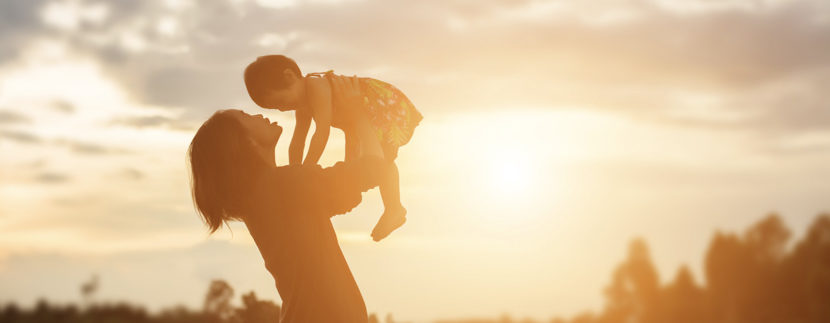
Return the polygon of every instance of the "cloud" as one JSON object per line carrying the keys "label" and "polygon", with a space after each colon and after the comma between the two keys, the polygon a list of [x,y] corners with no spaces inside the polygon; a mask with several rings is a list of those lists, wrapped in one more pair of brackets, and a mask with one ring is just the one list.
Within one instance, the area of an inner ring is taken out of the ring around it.
{"label": "cloud", "polygon": [[[104,254],[80,254],[45,252],[12,253],[0,259],[0,282],[4,287],[0,292],[0,297],[13,300],[19,304],[30,304],[45,296],[52,302],[77,302],[80,297],[79,286],[93,274],[99,275],[101,284],[96,294],[97,299],[108,301],[125,301],[139,303],[155,311],[184,302],[188,307],[198,309],[203,299],[205,290],[212,279],[227,279],[236,291],[235,297],[253,289],[260,298],[279,301],[272,279],[263,266],[261,258],[254,246],[221,241],[205,241],[200,243],[190,242],[185,245],[169,246],[160,250],[125,250],[121,252]],[[56,267],[60,269],[60,275],[55,274]],[[149,298],[145,295],[156,295]]]}
{"label": "cloud", "polygon": [[[455,139],[479,140],[481,128],[498,136],[513,119],[499,117],[463,133],[456,126],[470,124],[469,117],[497,110],[508,116],[534,109],[559,109],[624,121],[625,126],[574,119],[573,131],[555,132],[557,115],[541,118],[526,146],[545,140],[542,150],[556,150],[560,159],[579,159],[580,176],[551,179],[549,182],[578,187],[561,195],[563,205],[578,198],[579,185],[594,196],[598,190],[621,200],[637,196],[636,189],[655,189],[642,195],[657,200],[665,184],[675,180],[695,194],[722,189],[724,193],[708,199],[688,200],[711,209],[741,204],[741,208],[821,204],[825,189],[805,186],[826,173],[830,136],[830,111],[823,97],[830,87],[830,23],[826,19],[827,1],[297,1],[289,6],[261,7],[256,1],[202,1],[175,9],[163,1],[0,1],[0,74],[21,66],[38,67],[52,72],[21,78],[34,95],[10,93],[36,105],[8,103],[14,110],[0,110],[0,145],[9,142],[29,145],[8,164],[21,165],[39,159],[37,165],[4,179],[3,201],[17,203],[16,214],[4,214],[15,227],[6,228],[5,246],[28,246],[28,237],[41,237],[43,244],[67,250],[119,250],[164,245],[156,239],[160,232],[204,232],[190,204],[182,156],[192,129],[217,108],[254,107],[244,89],[241,72],[257,55],[281,53],[296,59],[305,73],[333,68],[337,73],[365,75],[388,81],[405,91],[426,117],[420,137],[407,147],[418,157],[408,170],[402,165],[402,177],[454,170],[429,164],[463,159],[468,140],[462,140],[454,154],[433,154]],[[176,254],[149,264],[152,255],[123,263],[108,257],[97,263],[135,269],[111,285],[114,294],[146,298],[146,295],[168,295],[169,284],[154,289],[135,275],[155,275],[173,266],[181,271],[164,277],[164,282],[200,279],[223,273],[209,268],[259,270],[266,278],[259,286],[273,286],[254,250],[250,259],[226,258],[230,253],[201,248],[203,262]],[[77,285],[43,268],[69,268],[65,260],[20,260],[0,275],[8,299],[46,292],[52,295],[77,295]],[[54,76],[50,60],[82,65],[85,68],[66,68],[68,79],[92,72],[96,77],[75,83],[55,82],[55,98],[38,95],[40,75]],[[109,91],[79,93],[72,86],[106,78],[102,85],[118,82]],[[191,297],[202,283],[183,286],[162,303],[173,303],[175,297]],[[816,196],[815,203],[781,196],[781,181],[798,190],[792,196]],[[627,178],[608,183],[635,183],[627,187],[631,194],[614,194],[616,186],[601,181],[619,175]],[[416,176],[417,190],[408,181],[409,193],[430,190],[429,176]],[[613,168],[597,175],[589,164],[600,159]],[[89,267],[72,267],[78,283],[88,278]],[[16,185],[36,184],[38,191],[15,190]],[[766,195],[756,181],[775,183]],[[446,125],[445,137],[428,133]],[[549,141],[546,135],[559,133],[566,139]],[[31,46],[38,57],[20,55]],[[753,195],[740,202],[731,194]],[[109,102],[129,104],[108,110]],[[616,204],[656,205],[649,198],[646,202]],[[647,214],[633,208],[619,213]],[[632,159],[630,168],[616,159]],[[454,124],[442,118],[465,118]],[[365,270],[377,261],[365,261]],[[196,275],[187,269],[199,265]]]}
{"label": "cloud", "polygon": [[141,171],[137,169],[133,168],[126,168],[121,171],[119,175],[124,178],[126,178],[132,180],[139,180],[143,179],[146,175]]}
{"label": "cloud", "polygon": [[[687,12],[646,0],[621,6],[605,1],[548,8],[537,2],[482,1],[474,5],[463,1],[433,2],[363,1],[344,6],[303,2],[277,9],[259,7],[255,2],[210,2],[178,11],[153,3],[110,2],[110,17],[97,26],[67,34],[79,50],[99,57],[111,74],[128,89],[133,97],[145,104],[184,109],[185,120],[200,120],[216,109],[252,105],[242,85],[241,70],[257,55],[279,52],[296,58],[306,72],[331,68],[346,73],[377,73],[372,75],[399,85],[427,114],[513,105],[562,107],[569,106],[610,111],[648,120],[656,114],[669,116],[671,107],[682,104],[673,93],[679,90],[733,97],[739,92],[829,65],[830,57],[821,54],[830,51],[830,24],[820,22],[820,13],[828,6],[820,1],[791,1],[779,5],[725,6]],[[112,30],[134,35],[144,46],[133,49],[107,31]],[[175,33],[158,33],[158,25],[171,15],[177,23]],[[599,22],[591,17],[625,15],[630,18]],[[269,35],[279,35],[283,41],[264,43],[260,40]],[[452,29],[450,21],[462,21],[466,27],[461,30]],[[772,103],[763,102],[754,109],[761,110]],[[134,124],[151,123],[151,120],[135,120]],[[688,6],[703,5],[692,0]],[[102,37],[110,42],[93,41]]]}
{"label": "cloud", "polygon": [[[142,198],[147,193],[131,189],[114,190],[110,186],[108,191],[102,191],[79,193],[66,188],[57,195],[44,192],[44,198],[38,216],[24,216],[4,228],[6,235],[5,239],[0,239],[0,250],[25,250],[26,246],[51,250],[77,251],[81,252],[118,251],[118,243],[127,243],[131,249],[151,246],[164,247],[161,236],[169,236],[192,239],[203,237],[204,229],[198,215],[193,212],[189,203],[171,203],[160,198],[150,199]],[[67,183],[67,187],[79,187],[80,183],[72,178],[88,178],[89,174],[73,177],[59,172],[43,172],[34,178],[38,184],[62,184]],[[142,183],[135,180],[121,180],[118,187],[133,187]],[[66,239],[65,243],[58,242],[57,237],[62,237]],[[102,241],[110,242],[114,245],[101,245]],[[139,199],[139,201],[128,200],[124,196]],[[109,176],[108,181],[113,182],[113,178]],[[51,208],[52,212],[42,212]],[[19,240],[18,244],[13,243],[15,239]],[[152,189],[159,189],[156,184]]]}
{"label": "cloud", "polygon": [[142,129],[143,128],[151,128],[158,127],[176,130],[193,130],[196,126],[193,124],[179,119],[156,115],[152,115],[148,116],[142,116],[118,118],[112,121],[112,124],[121,125]]}
{"label": "cloud", "polygon": [[0,125],[5,124],[29,123],[32,121],[27,117],[12,111],[4,110],[0,110]]}
{"label": "cloud", "polygon": [[55,110],[65,113],[69,114],[74,113],[77,109],[72,103],[65,101],[60,100],[53,103],[52,106]]}
{"label": "cloud", "polygon": [[38,10],[45,2],[44,0],[10,0],[0,2],[0,62],[11,60],[15,58],[23,47],[22,45],[33,36],[46,32],[39,21]]}
{"label": "cloud", "polygon": [[47,165],[47,162],[43,159],[35,159],[37,160],[33,160],[20,164],[19,167],[23,169],[29,169],[36,170],[41,169]]}
{"label": "cloud", "polygon": [[[684,126],[698,127],[721,131],[739,131],[752,133],[765,141],[775,140],[789,136],[798,136],[828,129],[830,125],[830,107],[822,96],[826,88],[830,87],[830,66],[809,72],[788,76],[748,89],[694,98],[688,104],[676,103],[672,112],[661,115],[652,115],[653,121]],[[670,104],[672,100],[666,100],[664,104]]]}
{"label": "cloud", "polygon": [[4,129],[0,129],[0,138],[3,138],[24,144],[37,144],[42,142],[41,138],[31,133],[23,131],[8,130]]}
{"label": "cloud", "polygon": [[71,179],[68,175],[60,173],[48,172],[38,174],[35,178],[35,181],[46,184],[58,184],[67,182]]}
{"label": "cloud", "polygon": [[80,154],[87,155],[94,155],[117,154],[124,153],[127,151],[120,148],[104,146],[99,144],[69,139],[58,139],[54,141],[57,145],[66,147],[70,149],[70,151]]}
{"label": "cloud", "polygon": [[[88,142],[86,142],[70,139],[61,138],[50,142],[56,145],[66,147],[71,151],[79,154],[88,155],[118,154],[127,152],[127,150],[114,147],[110,147]],[[40,136],[29,132],[16,130],[0,129],[0,139],[5,139],[17,142],[23,144],[28,144],[32,145],[37,144],[41,144],[45,142]]]}

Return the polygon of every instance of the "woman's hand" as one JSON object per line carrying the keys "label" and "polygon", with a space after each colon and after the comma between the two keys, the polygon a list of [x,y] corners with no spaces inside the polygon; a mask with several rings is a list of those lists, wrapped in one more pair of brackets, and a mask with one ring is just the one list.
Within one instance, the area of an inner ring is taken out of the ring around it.
{"label": "woman's hand", "polygon": [[335,106],[342,108],[350,120],[353,119],[355,113],[363,110],[364,100],[363,94],[361,92],[358,78],[355,76],[350,77],[337,75],[332,75],[332,84],[333,88],[332,95]]}

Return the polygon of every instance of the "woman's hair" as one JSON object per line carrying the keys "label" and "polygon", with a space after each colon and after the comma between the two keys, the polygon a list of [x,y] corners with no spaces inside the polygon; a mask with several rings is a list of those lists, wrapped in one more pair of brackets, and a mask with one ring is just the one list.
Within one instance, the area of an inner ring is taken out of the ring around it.
{"label": "woman's hair", "polygon": [[276,90],[284,88],[288,86],[287,81],[282,73],[285,69],[289,69],[295,72],[298,76],[302,76],[301,72],[297,64],[292,59],[282,55],[266,55],[259,57],[253,62],[248,65],[244,72],[244,80],[249,95],[254,102],[259,106],[265,108],[274,108],[268,106],[263,100],[263,95],[266,89],[272,89]]}
{"label": "woman's hair", "polygon": [[213,114],[197,131],[188,149],[188,159],[191,172],[191,193],[196,208],[210,230],[211,234],[228,221],[234,219],[240,220],[243,216],[245,201],[248,196],[257,171],[264,166],[264,161],[257,154],[256,145],[240,122],[226,110],[220,110]]}

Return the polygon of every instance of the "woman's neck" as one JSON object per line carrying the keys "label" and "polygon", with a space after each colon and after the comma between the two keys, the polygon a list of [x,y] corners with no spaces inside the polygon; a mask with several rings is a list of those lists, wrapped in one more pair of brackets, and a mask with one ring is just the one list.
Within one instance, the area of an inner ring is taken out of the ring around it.
{"label": "woman's neck", "polygon": [[265,168],[272,168],[276,167],[275,155],[275,151],[277,140],[273,144],[269,144],[260,150],[260,154],[263,158],[265,162]]}

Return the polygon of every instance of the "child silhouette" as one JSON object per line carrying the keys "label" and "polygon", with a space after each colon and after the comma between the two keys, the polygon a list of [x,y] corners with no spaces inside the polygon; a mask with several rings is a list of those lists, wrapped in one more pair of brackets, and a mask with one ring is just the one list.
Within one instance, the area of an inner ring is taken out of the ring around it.
{"label": "child silhouette", "polygon": [[[361,151],[360,138],[371,138],[377,142],[364,143],[365,147],[381,150],[387,162],[383,168],[384,178],[379,186],[385,210],[372,231],[372,240],[379,241],[405,223],[407,212],[400,200],[398,169],[395,162],[399,148],[410,140],[415,128],[422,119],[422,115],[402,92],[392,85],[372,78],[346,77],[334,74],[332,70],[302,76],[298,65],[291,59],[282,55],[268,55],[259,57],[245,69],[244,78],[249,95],[256,104],[263,108],[284,111],[295,111],[296,124],[289,148],[289,164],[316,165],[327,143],[331,126],[343,130],[346,137],[346,161],[352,160],[366,153]],[[305,159],[302,158],[306,139],[312,120],[316,125]],[[349,96],[345,91],[357,91],[363,102],[345,102],[342,98]],[[359,134],[372,132],[375,136],[359,136]]]}

